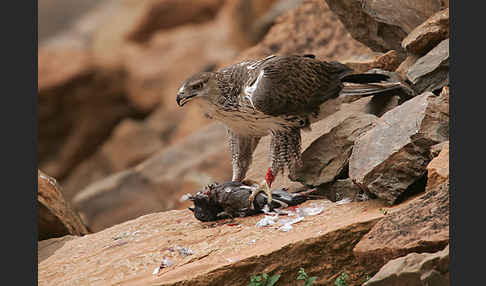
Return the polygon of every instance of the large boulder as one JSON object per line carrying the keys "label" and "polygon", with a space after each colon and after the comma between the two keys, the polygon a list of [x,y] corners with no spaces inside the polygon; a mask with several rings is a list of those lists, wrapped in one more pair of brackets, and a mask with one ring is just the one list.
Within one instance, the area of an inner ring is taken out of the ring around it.
{"label": "large boulder", "polygon": [[60,186],[55,179],[38,170],[38,189],[37,193],[38,197],[38,240],[43,240],[56,237],[60,237],[69,234],[79,236],[89,234],[88,230],[79,216],[73,209],[70,203],[65,200],[62,194]]}
{"label": "large boulder", "polygon": [[364,189],[374,194],[392,204],[415,182],[425,174],[427,165],[430,161],[429,150],[432,145],[448,140],[449,134],[449,95],[447,91],[437,95],[430,92],[426,92],[409,100],[384,114],[376,126],[362,136],[355,142],[349,162],[349,176]]}
{"label": "large boulder", "polygon": [[439,185],[429,189],[426,193],[410,201],[399,210],[395,211],[391,210],[385,210],[386,214],[384,218],[377,223],[370,232],[363,237],[354,248],[354,253],[361,263],[365,264],[372,269],[379,269],[389,260],[400,257],[413,252],[421,253],[426,252],[430,253],[438,251],[444,248],[449,242],[449,182],[445,181]]}
{"label": "large boulder", "polygon": [[446,286],[450,285],[449,276],[449,245],[443,250],[433,253],[424,253],[420,254],[416,253],[411,253],[405,256],[390,261],[380,269],[381,270],[362,286],[380,286],[397,285],[420,286],[426,285],[431,286]]}
{"label": "large boulder", "polygon": [[[307,216],[301,221],[292,225],[292,229],[286,232],[282,231],[279,223],[265,227],[259,227],[255,225],[265,214],[243,218],[237,218],[230,222],[224,221],[202,223],[195,219],[192,213],[188,209],[148,214],[80,238],[64,237],[40,242],[38,246],[39,257],[38,276],[39,285],[72,285],[115,284],[146,285],[248,285],[251,276],[262,272],[281,275],[277,285],[298,285],[297,274],[302,266],[310,276],[317,276],[317,284],[331,285],[343,271],[349,273],[348,284],[355,285],[362,282],[368,272],[365,266],[359,264],[352,252],[353,247],[367,231],[382,217],[378,209],[384,206],[378,201],[337,205],[325,200],[304,202],[299,208],[323,208],[322,212],[316,215]],[[286,215],[279,219],[288,219]]]}
{"label": "large boulder", "polygon": [[330,8],[339,18],[351,35],[357,40],[363,43],[376,52],[385,52],[391,50],[395,50],[400,53],[404,54],[401,44],[403,39],[415,28],[421,24],[436,12],[446,7],[445,1],[439,0],[366,0],[362,1],[358,0],[325,0]]}

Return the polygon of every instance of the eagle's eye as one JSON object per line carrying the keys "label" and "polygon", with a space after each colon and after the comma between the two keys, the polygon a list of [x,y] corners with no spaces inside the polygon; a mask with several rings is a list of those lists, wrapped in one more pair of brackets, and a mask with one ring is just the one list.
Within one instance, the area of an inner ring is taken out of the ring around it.
{"label": "eagle's eye", "polygon": [[199,82],[201,83],[197,83],[192,86],[193,89],[201,89],[203,87],[203,83]]}

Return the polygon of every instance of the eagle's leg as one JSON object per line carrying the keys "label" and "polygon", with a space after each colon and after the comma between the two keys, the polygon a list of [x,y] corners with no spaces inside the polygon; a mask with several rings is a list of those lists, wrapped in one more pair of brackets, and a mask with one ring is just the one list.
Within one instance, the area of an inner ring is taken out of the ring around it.
{"label": "eagle's leg", "polygon": [[231,155],[232,159],[232,181],[236,181],[240,182],[244,180],[249,167],[252,161],[252,156],[254,151],[258,144],[261,137],[254,137],[241,135],[234,133],[231,129],[227,128],[228,136],[228,141]]}
{"label": "eagle's leg", "polygon": [[283,172],[286,165],[292,174],[298,167],[302,165],[301,156],[301,137],[299,128],[290,128],[287,130],[272,131],[270,146],[270,156],[271,166],[267,171],[265,179],[258,188],[254,190],[250,196],[250,206],[253,207],[253,201],[257,194],[263,191],[268,195],[267,201],[270,206],[272,201],[271,186],[279,172]]}
{"label": "eagle's leg", "polygon": [[272,199],[271,188],[270,190],[271,185],[274,180],[274,176],[272,170],[269,167],[266,175],[265,180],[262,181],[256,189],[254,189],[250,195],[249,200],[249,204],[251,209],[254,209],[253,202],[255,198],[260,192],[264,192],[267,196],[267,203],[270,207],[271,205]]}

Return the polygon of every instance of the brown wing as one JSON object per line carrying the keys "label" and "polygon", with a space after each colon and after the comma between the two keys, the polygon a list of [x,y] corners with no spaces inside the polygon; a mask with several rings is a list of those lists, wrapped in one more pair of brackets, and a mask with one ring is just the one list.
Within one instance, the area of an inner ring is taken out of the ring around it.
{"label": "brown wing", "polygon": [[317,60],[309,56],[292,55],[286,56],[271,57],[257,65],[251,71],[250,79],[247,83],[245,89],[247,96],[251,96],[254,108],[266,114],[274,116],[286,114],[292,115],[305,114],[318,110],[320,104],[330,98],[337,97],[342,87],[340,79],[344,74],[351,71],[347,66],[334,62],[329,63]]}

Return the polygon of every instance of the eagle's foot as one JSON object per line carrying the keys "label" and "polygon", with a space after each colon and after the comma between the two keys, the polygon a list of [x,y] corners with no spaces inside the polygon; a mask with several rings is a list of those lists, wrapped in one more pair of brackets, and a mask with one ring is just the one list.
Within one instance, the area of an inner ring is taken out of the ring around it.
{"label": "eagle's foot", "polygon": [[271,207],[272,197],[271,188],[270,190],[271,185],[274,180],[274,176],[271,170],[271,168],[269,168],[266,175],[265,179],[255,190],[254,189],[250,195],[249,200],[250,208],[254,210],[253,202],[255,198],[260,192],[264,192],[267,196],[267,203],[269,207]]}
{"label": "eagle's foot", "polygon": [[254,189],[250,195],[249,199],[249,203],[250,209],[254,209],[253,201],[260,192],[264,192],[267,196],[267,203],[270,207],[272,200],[272,196],[270,188],[267,182],[268,181],[262,181],[262,183],[255,189]]}

